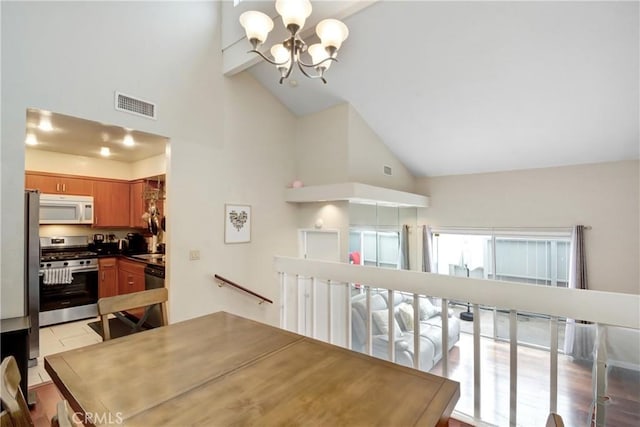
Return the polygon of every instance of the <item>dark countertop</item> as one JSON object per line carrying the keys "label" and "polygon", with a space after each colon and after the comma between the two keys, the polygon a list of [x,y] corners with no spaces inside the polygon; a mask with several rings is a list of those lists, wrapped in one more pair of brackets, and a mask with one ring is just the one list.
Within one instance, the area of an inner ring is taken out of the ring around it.
{"label": "dark countertop", "polygon": [[[102,254],[98,255],[98,258],[120,258],[152,266],[165,267],[165,261],[161,258],[148,259],[144,259],[136,258],[134,254],[125,254],[119,253],[121,254]],[[148,254],[135,254],[138,255],[150,255]]]}

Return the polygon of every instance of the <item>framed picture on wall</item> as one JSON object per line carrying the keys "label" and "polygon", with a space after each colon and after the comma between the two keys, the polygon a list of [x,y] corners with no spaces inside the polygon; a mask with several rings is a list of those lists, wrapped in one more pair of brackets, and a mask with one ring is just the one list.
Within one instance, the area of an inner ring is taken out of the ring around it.
{"label": "framed picture on wall", "polygon": [[247,243],[251,241],[251,205],[225,204],[225,243]]}

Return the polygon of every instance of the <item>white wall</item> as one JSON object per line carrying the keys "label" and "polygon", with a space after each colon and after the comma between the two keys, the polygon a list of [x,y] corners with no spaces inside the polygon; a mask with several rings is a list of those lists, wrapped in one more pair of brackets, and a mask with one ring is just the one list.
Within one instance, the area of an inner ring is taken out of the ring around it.
{"label": "white wall", "polygon": [[167,168],[167,153],[159,155],[131,163],[131,180],[133,180],[152,177],[166,174]]}
{"label": "white wall", "polygon": [[344,182],[348,180],[348,104],[342,104],[320,112],[299,118],[296,128],[296,147],[297,177],[306,185],[313,185]]}
{"label": "white wall", "polygon": [[[350,104],[348,111],[349,118],[348,137],[348,167],[349,181],[358,182],[402,191],[413,192],[415,184],[415,179],[405,166],[401,163]],[[392,167],[392,176],[383,175],[384,165]]]}
{"label": "white wall", "polygon": [[418,180],[418,192],[431,196],[431,208],[419,209],[420,224],[427,223],[436,226],[488,227],[568,227],[578,224],[592,226],[585,233],[589,287],[595,290],[640,294],[640,184],[639,161],[630,161],[493,173],[422,178]]}
{"label": "white wall", "polygon": [[[371,185],[411,192],[415,189],[415,179],[404,165],[397,159],[352,106],[345,103],[299,118],[297,126],[296,153],[298,177],[306,185],[313,185],[346,182],[359,182]],[[386,164],[393,169],[393,176],[383,175],[383,168]]]}
{"label": "white wall", "polygon": [[[27,107],[39,108],[170,137],[167,173],[169,204],[166,208],[171,223],[167,233],[168,260],[167,271],[170,290],[169,314],[172,322],[223,309],[273,323],[278,320],[278,306],[259,306],[252,299],[216,285],[209,275],[216,272],[277,298],[277,282],[273,280],[272,257],[275,253],[295,255],[295,209],[283,202],[283,187],[294,178],[294,138],[295,118],[249,77],[242,75],[229,79],[222,78],[218,2],[2,2],[2,74],[1,265],[2,318],[22,314],[23,203],[25,115]],[[225,201],[252,204],[254,218],[251,244],[227,245],[223,243],[223,211]],[[158,121],[151,120],[115,111],[112,103],[115,89],[158,104]],[[201,250],[200,261],[188,261],[191,248]]]}

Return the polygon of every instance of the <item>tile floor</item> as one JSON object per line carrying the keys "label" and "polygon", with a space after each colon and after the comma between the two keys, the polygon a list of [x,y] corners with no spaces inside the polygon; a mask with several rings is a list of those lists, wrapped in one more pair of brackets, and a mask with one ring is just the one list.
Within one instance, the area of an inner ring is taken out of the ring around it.
{"label": "tile floor", "polygon": [[84,320],[49,326],[40,328],[40,355],[38,359],[37,365],[28,369],[28,386],[30,387],[52,380],[44,368],[44,356],[82,347],[97,343],[102,342],[102,338],[86,324],[100,319],[98,318],[91,318]]}

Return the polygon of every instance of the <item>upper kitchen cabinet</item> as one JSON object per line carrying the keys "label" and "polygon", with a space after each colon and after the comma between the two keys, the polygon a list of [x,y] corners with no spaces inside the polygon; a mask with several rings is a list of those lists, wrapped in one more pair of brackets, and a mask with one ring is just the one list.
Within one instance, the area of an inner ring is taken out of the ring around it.
{"label": "upper kitchen cabinet", "polygon": [[130,219],[130,188],[129,183],[125,181],[103,180],[93,180],[93,186],[94,208],[94,226],[101,227],[128,227]]}
{"label": "upper kitchen cabinet", "polygon": [[138,180],[130,183],[130,213],[129,226],[135,228],[146,228],[147,224],[142,217],[146,210],[144,198],[144,192],[145,180]]}
{"label": "upper kitchen cabinet", "polygon": [[25,186],[29,189],[38,189],[42,193],[49,194],[92,196],[92,181],[85,179],[62,175],[27,171],[25,178]]}

